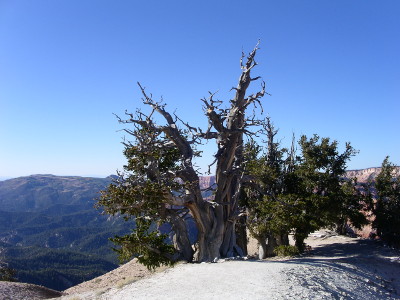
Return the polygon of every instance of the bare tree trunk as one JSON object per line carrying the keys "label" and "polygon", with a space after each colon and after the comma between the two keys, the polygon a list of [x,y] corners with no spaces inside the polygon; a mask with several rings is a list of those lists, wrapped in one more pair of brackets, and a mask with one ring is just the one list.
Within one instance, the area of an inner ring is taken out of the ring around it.
{"label": "bare tree trunk", "polygon": [[189,205],[198,229],[198,235],[197,250],[194,255],[194,259],[199,262],[208,261],[208,262],[217,260],[221,257],[220,250],[223,240],[223,234],[224,224],[222,206],[217,206],[213,207],[211,204],[204,202],[197,206],[195,202]]}
{"label": "bare tree trunk", "polygon": [[248,255],[247,244],[248,243],[247,239],[246,220],[246,216],[240,216],[237,222],[236,223],[236,229],[235,227],[236,235],[236,240],[237,244],[240,248],[242,250],[243,256],[247,256]]}
{"label": "bare tree trunk", "polygon": [[281,245],[283,245],[288,246],[289,244],[289,238],[288,234],[284,233],[285,234],[278,235],[277,238],[278,246]]}
{"label": "bare tree trunk", "polygon": [[193,256],[194,252],[189,238],[186,224],[184,220],[179,216],[175,216],[172,220],[172,230],[174,231],[173,240],[174,245],[177,250],[180,256],[175,259],[177,260],[184,260],[190,262],[193,260]]}
{"label": "bare tree trunk", "polygon": [[258,236],[256,237],[255,237],[258,242],[259,246],[258,252],[259,256],[259,259],[263,259],[267,258],[267,246],[266,237]]}
{"label": "bare tree trunk", "polygon": [[266,256],[269,257],[275,256],[274,251],[274,250],[278,245],[277,238],[276,240],[276,235],[272,234],[269,234],[267,238],[267,241]]}
{"label": "bare tree trunk", "polygon": [[347,224],[346,220],[342,220],[338,222],[337,221],[336,228],[336,233],[342,235],[346,235],[347,231]]}
{"label": "bare tree trunk", "polygon": [[195,254],[195,260],[200,262],[204,262],[205,261],[210,262],[218,260],[221,256],[220,251],[220,247],[222,243],[222,239],[223,237],[222,235],[218,236],[213,236],[209,235],[204,232],[199,232],[198,246],[198,250]]}

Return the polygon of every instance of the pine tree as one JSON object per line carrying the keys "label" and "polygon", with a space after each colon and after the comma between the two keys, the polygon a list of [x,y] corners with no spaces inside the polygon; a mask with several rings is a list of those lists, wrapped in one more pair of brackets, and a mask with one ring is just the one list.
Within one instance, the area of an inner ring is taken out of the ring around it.
{"label": "pine tree", "polygon": [[386,157],[382,164],[381,172],[376,179],[376,190],[377,196],[376,205],[374,210],[375,218],[373,222],[373,227],[377,229],[377,234],[387,243],[392,246],[400,247],[400,176],[398,173],[398,169],[389,161],[389,157]]}

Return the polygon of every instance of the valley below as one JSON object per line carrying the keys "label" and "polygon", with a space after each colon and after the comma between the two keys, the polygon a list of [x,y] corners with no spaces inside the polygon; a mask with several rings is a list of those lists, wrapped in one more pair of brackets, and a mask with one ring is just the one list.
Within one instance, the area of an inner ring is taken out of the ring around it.
{"label": "valley below", "polygon": [[25,177],[21,177],[0,182],[0,263],[6,264],[16,271],[16,279],[21,282],[31,283],[45,286],[49,288],[61,291],[81,282],[101,275],[118,267],[117,255],[112,251],[113,244],[109,241],[110,237],[128,232],[134,226],[134,222],[126,222],[120,218],[101,215],[101,211],[94,209],[95,200],[99,195],[99,191],[105,188],[111,182],[111,178],[100,178],[68,177],[48,175],[33,175]]}

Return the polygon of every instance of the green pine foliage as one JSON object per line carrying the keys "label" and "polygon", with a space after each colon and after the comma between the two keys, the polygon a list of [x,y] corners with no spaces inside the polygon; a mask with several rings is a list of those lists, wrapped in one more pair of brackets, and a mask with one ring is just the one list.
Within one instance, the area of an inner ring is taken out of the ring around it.
{"label": "green pine foliage", "polygon": [[348,142],[343,153],[338,152],[338,143],[327,138],[320,138],[317,134],[310,138],[302,136],[298,143],[300,149],[299,154],[295,153],[293,145],[291,150],[280,148],[279,144],[272,141],[276,133],[271,126],[268,131],[273,133],[267,142],[266,151],[256,144],[247,144],[247,172],[257,184],[256,190],[251,184],[245,188],[243,205],[248,205],[248,226],[252,235],[258,238],[269,236],[282,236],[293,232],[297,248],[302,252],[304,248],[304,239],[312,232],[323,227],[331,226],[341,230],[340,226],[350,221],[354,226],[359,228],[367,223],[366,217],[361,211],[365,206],[365,200],[357,189],[355,181],[344,179],[347,161],[357,153]]}
{"label": "green pine foliage", "polygon": [[111,240],[121,247],[113,249],[119,254],[120,261],[128,261],[133,257],[137,257],[139,262],[145,266],[150,270],[154,270],[162,265],[172,265],[174,262],[172,257],[175,252],[175,248],[171,245],[166,243],[165,241],[169,236],[165,234],[161,234],[158,230],[151,230],[152,221],[141,218],[136,218],[136,228],[131,232],[133,233],[123,236],[117,236]]}
{"label": "green pine foliage", "polygon": [[290,245],[281,245],[277,247],[274,250],[275,255],[283,257],[292,257],[300,254],[300,253],[297,247]]}
{"label": "green pine foliage", "polygon": [[386,157],[382,164],[382,168],[380,173],[376,179],[376,191],[377,195],[376,204],[374,211],[376,217],[373,223],[373,227],[377,229],[377,234],[388,244],[395,247],[400,247],[400,175],[395,173],[396,167],[389,161],[389,157]]}
{"label": "green pine foliage", "polygon": [[97,205],[110,215],[122,214],[126,220],[135,219],[136,225],[132,232],[123,236],[117,235],[111,240],[119,247],[115,248],[121,261],[125,261],[135,257],[150,270],[163,265],[170,265],[174,263],[175,248],[168,241],[168,235],[162,234],[158,227],[168,221],[168,196],[170,191],[178,191],[182,189],[182,184],[169,174],[179,169],[177,162],[180,157],[179,151],[173,146],[169,148],[159,147],[159,143],[166,137],[159,131],[154,131],[144,128],[137,128],[133,131],[128,131],[137,138],[135,143],[126,143],[124,153],[128,162],[124,167],[124,174],[119,174],[118,178],[102,193]]}
{"label": "green pine foliage", "polygon": [[7,264],[4,264],[0,263],[0,281],[6,281],[13,282],[17,281],[16,276],[17,273],[15,269],[10,268]]}

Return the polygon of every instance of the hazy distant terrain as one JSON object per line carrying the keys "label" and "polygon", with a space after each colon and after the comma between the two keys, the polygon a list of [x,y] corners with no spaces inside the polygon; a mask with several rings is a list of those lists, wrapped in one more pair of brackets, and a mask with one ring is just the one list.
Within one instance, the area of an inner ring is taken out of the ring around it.
{"label": "hazy distant terrain", "polygon": [[369,180],[373,181],[379,173],[380,173],[381,169],[380,167],[371,167],[373,168],[369,168],[357,170],[349,170],[346,172],[346,176],[349,178],[357,178],[357,181],[361,183],[365,183],[369,181]]}
{"label": "hazy distant terrain", "polygon": [[96,178],[72,176],[36,175],[21,177],[7,180],[0,182],[0,201],[1,209],[6,211],[29,212],[43,212],[51,208],[53,211],[62,212],[66,210],[73,211],[80,209],[92,208],[94,203],[94,198],[98,197],[100,190],[105,188],[111,181],[111,177],[103,178]]}
{"label": "hazy distant terrain", "polygon": [[0,242],[1,252],[0,259],[7,261],[11,267],[16,269],[19,281],[39,284],[59,290],[67,288],[80,282],[102,274],[117,267],[116,254],[110,249],[113,245],[108,239],[116,234],[126,233],[134,224],[125,222],[120,218],[112,218],[100,215],[100,211],[94,209],[95,198],[99,196],[99,191],[107,186],[111,182],[111,178],[64,177],[49,175],[33,175],[7,180],[0,182]]}

